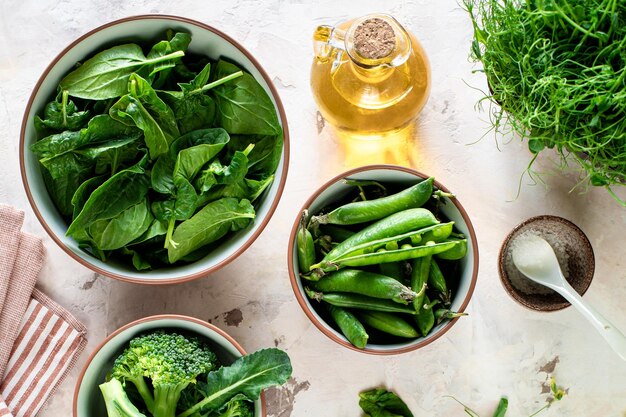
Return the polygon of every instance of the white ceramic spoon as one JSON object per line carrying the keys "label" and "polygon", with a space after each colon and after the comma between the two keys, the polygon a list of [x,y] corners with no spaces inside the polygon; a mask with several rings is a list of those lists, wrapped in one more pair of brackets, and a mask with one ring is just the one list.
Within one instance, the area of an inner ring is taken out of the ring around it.
{"label": "white ceramic spoon", "polygon": [[602,315],[584,301],[580,295],[571,287],[564,277],[553,249],[547,241],[540,237],[531,235],[523,237],[516,241],[512,253],[513,261],[516,267],[526,276],[533,281],[549,288],[559,293],[577,309],[598,331],[613,349],[622,359],[626,361],[626,337]]}

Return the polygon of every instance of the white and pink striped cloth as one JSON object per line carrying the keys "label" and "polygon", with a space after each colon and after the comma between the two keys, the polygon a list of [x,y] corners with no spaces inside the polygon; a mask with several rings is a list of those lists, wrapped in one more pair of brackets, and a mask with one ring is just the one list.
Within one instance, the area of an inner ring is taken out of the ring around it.
{"label": "white and pink striped cloth", "polygon": [[23,212],[0,204],[0,377],[0,417],[34,417],[56,389],[67,373],[73,366],[86,344],[86,328],[70,314],[40,291],[34,288],[39,273],[43,264],[45,253],[41,240],[20,231],[23,220]]}

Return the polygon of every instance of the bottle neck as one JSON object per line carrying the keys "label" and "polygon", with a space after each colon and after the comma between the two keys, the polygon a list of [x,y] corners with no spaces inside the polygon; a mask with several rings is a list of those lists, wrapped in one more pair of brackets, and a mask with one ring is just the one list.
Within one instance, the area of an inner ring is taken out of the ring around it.
{"label": "bottle neck", "polygon": [[411,39],[406,31],[392,16],[381,15],[368,15],[353,21],[347,30],[324,25],[317,28],[314,34],[314,49],[318,59],[330,59],[334,52],[345,52],[354,64],[365,74],[371,71],[378,72],[384,68],[394,68],[406,62],[412,51]]}

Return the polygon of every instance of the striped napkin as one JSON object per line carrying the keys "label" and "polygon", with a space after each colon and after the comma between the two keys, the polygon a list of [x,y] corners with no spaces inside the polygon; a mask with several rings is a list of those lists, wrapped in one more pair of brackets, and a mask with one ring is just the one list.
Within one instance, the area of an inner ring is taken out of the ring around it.
{"label": "striped napkin", "polygon": [[34,288],[44,260],[45,252],[41,239],[20,231],[23,221],[24,213],[0,203],[0,377],[0,417],[34,417],[51,396],[75,362],[86,345],[86,328],[70,314],[40,291]]}

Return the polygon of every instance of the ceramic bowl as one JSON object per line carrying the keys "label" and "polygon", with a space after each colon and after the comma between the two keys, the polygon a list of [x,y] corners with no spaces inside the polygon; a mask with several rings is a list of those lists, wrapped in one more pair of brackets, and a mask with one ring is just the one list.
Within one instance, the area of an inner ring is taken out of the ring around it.
{"label": "ceramic bowl", "polygon": [[[296,236],[303,210],[308,210],[312,215],[329,204],[341,200],[350,187],[341,181],[345,178],[376,181],[408,187],[430,176],[408,168],[391,165],[372,165],[358,168],[342,173],[321,186],[306,202],[300,211],[296,214],[290,237],[288,255],[288,268],[292,287],[298,302],[312,323],[324,334],[335,342],[349,349],[371,354],[386,355],[405,353],[418,349],[433,342],[444,334],[456,323],[458,319],[448,321],[434,327],[428,336],[396,344],[376,344],[368,343],[364,349],[356,348],[336,329],[321,316],[305,293],[303,283],[299,275],[296,241]],[[441,205],[442,214],[455,223],[455,228],[468,237],[468,253],[460,262],[458,286],[454,292],[451,307],[453,311],[463,312],[467,307],[476,284],[478,272],[478,246],[473,226],[464,208],[456,198],[449,199],[445,197],[446,203]],[[435,180],[435,186],[444,192],[449,192],[445,186]]]}
{"label": "ceramic bowl", "polygon": [[[289,154],[289,136],[285,113],[277,92],[270,78],[255,58],[236,41],[218,30],[202,23],[181,17],[157,15],[142,15],[111,22],[93,30],[74,41],[53,60],[38,81],[28,102],[22,124],[20,142],[20,161],[22,178],[28,198],[37,217],[52,239],[70,256],[99,274],[126,281],[149,284],[163,284],[181,282],[205,276],[230,262],[247,249],[267,225],[279,201],[286,180]],[[131,265],[112,262],[105,263],[80,249],[76,241],[65,235],[68,225],[56,209],[46,190],[37,158],[28,148],[36,141],[34,116],[41,113],[45,105],[55,94],[59,82],[78,62],[106,47],[127,41],[140,42],[153,42],[168,29],[181,30],[192,34],[192,41],[188,51],[209,56],[214,59],[222,56],[236,62],[256,78],[274,102],[284,133],[284,144],[283,153],[272,184],[259,199],[256,218],[247,228],[231,235],[203,259],[190,264],[140,272],[133,269]]]}
{"label": "ceramic bowl", "polygon": [[581,229],[569,220],[556,216],[543,215],[530,218],[518,225],[507,235],[500,250],[498,267],[501,282],[508,294],[517,302],[523,306],[536,311],[556,311],[571,306],[569,302],[556,292],[533,282],[524,277],[513,265],[511,251],[512,243],[518,236],[528,233],[537,235],[545,239],[554,249],[562,269],[570,285],[582,296],[587,290],[593,279],[595,264],[593,249],[588,239]]}
{"label": "ceramic bowl", "polygon": [[[105,380],[105,376],[111,369],[114,361],[119,354],[127,347],[130,340],[139,335],[147,332],[159,330],[169,330],[184,334],[194,335],[204,339],[217,356],[221,363],[227,365],[246,354],[241,345],[225,332],[214,326],[201,320],[187,316],[173,315],[158,315],[140,319],[126,325],[109,335],[95,350],[85,364],[75,386],[73,405],[73,417],[107,417],[106,408],[99,387]],[[260,398],[254,403],[255,411],[255,417],[265,417],[266,413],[263,393]]]}

